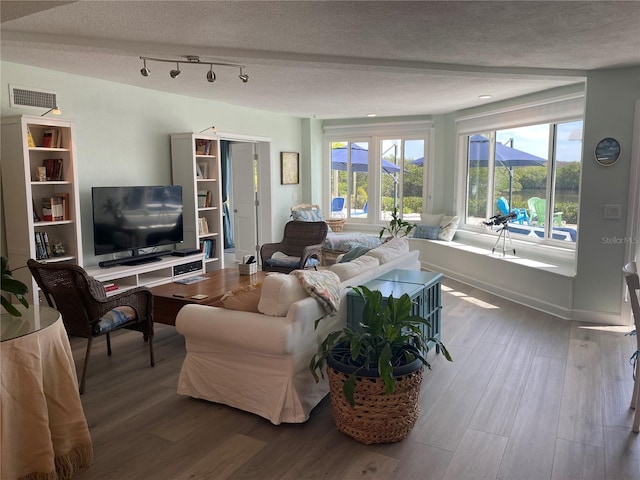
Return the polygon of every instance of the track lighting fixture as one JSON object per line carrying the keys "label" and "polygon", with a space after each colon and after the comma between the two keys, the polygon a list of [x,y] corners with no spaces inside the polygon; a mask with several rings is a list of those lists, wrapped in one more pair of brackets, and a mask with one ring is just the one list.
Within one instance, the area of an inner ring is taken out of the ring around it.
{"label": "track lighting fixture", "polygon": [[54,106],[54,107],[48,110],[40,116],[44,116],[48,114],[48,113],[52,113],[55,115],[61,115],[62,112],[61,111],[57,106]]}
{"label": "track lighting fixture", "polygon": [[140,57],[143,61],[143,67],[140,71],[141,75],[145,77],[149,77],[151,72],[147,67],[145,62],[150,61],[172,63],[176,63],[176,68],[169,71],[171,78],[176,78],[181,73],[180,64],[193,64],[210,66],[210,68],[206,75],[206,78],[209,83],[215,82],[217,78],[216,74],[213,70],[213,66],[233,67],[241,69],[238,77],[243,83],[247,83],[249,79],[249,76],[243,72],[244,65],[232,63],[213,62],[203,61],[202,62],[198,56],[185,56],[186,60],[177,60],[156,58],[144,57]]}
{"label": "track lighting fixture", "polygon": [[249,76],[243,73],[243,67],[240,67],[240,72],[239,77],[243,83],[247,83],[249,79]]}
{"label": "track lighting fixture", "polygon": [[212,83],[216,81],[216,75],[214,71],[213,73],[212,66],[211,64],[210,66],[210,70],[207,72],[206,77],[208,82]]}
{"label": "track lighting fixture", "polygon": [[171,78],[176,78],[181,72],[179,68],[179,64],[180,63],[176,62],[176,68],[175,70],[171,70],[170,73]]}
{"label": "track lighting fixture", "polygon": [[150,71],[146,66],[146,60],[143,60],[143,67],[140,71],[142,76],[146,77],[149,76],[150,72]]}

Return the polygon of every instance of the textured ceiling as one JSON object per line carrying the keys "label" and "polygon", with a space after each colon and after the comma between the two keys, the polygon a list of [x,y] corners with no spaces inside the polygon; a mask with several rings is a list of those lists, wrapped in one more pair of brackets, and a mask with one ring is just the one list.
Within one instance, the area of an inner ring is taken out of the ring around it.
{"label": "textured ceiling", "polygon": [[[303,117],[330,118],[359,117],[371,112],[383,116],[444,113],[488,102],[477,97],[482,94],[491,94],[494,101],[582,81],[587,70],[640,65],[640,2],[550,1],[417,1],[355,1],[256,1],[142,1],[0,2],[2,60],[158,90]],[[149,63],[150,77],[140,76],[140,56],[182,58],[187,55],[199,55],[203,61],[242,63],[251,79],[246,85],[239,81],[237,68],[216,67],[217,82],[206,83],[204,66],[185,65],[176,80],[169,77],[170,63]]]}

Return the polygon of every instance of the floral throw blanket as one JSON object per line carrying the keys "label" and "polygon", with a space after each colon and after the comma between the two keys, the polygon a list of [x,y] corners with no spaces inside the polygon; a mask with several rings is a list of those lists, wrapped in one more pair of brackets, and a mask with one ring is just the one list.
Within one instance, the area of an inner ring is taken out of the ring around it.
{"label": "floral throw blanket", "polygon": [[327,270],[323,271],[307,270],[294,270],[291,274],[297,276],[303,288],[309,295],[317,300],[323,307],[327,313],[334,313],[338,311],[340,304],[340,280],[337,274]]}

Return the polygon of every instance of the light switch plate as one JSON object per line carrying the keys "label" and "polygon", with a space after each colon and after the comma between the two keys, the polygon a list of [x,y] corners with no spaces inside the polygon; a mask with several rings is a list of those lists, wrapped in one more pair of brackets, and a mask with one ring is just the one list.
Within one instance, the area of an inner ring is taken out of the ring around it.
{"label": "light switch plate", "polygon": [[622,205],[616,204],[605,204],[603,208],[603,219],[621,219],[622,213],[621,215]]}

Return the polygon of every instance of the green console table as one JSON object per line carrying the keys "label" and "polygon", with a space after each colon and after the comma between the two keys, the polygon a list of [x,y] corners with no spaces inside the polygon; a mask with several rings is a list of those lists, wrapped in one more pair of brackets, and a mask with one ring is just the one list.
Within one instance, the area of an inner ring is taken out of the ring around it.
{"label": "green console table", "polygon": [[[442,273],[395,269],[379,277],[364,284],[368,288],[373,291],[379,290],[385,299],[389,297],[398,298],[404,294],[408,294],[414,304],[412,314],[417,315],[429,321],[431,327],[422,326],[425,336],[441,340],[441,285]],[[363,312],[364,302],[355,292],[349,291],[347,297],[347,323],[352,328],[357,328]],[[429,349],[434,346],[435,342],[431,341],[427,344]],[[439,348],[436,344],[436,352],[439,353]]]}

